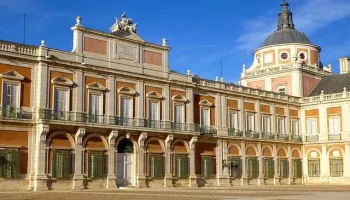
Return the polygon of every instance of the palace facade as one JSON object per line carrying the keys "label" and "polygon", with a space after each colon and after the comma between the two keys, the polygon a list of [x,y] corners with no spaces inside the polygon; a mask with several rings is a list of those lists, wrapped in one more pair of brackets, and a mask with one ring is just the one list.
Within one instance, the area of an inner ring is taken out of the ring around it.
{"label": "palace facade", "polygon": [[277,28],[254,53],[254,62],[250,68],[243,67],[240,84],[226,83],[221,80],[207,80],[193,75],[189,70],[186,75],[169,70],[168,61],[169,48],[164,38],[161,45],[146,42],[136,34],[136,25],[123,14],[120,21],[116,20],[109,34],[83,26],[82,19],[78,17],[73,28],[73,50],[69,52],[47,47],[43,40],[40,46],[31,46],[0,40],[0,99],[1,103],[0,122],[0,190],[95,189],[125,187],[186,187],[297,184],[350,183],[350,123],[345,123],[350,117],[350,90],[349,57],[340,59],[341,74],[332,74],[331,66],[323,66],[319,56],[321,48],[311,43],[307,36],[294,28],[292,16],[287,2],[283,1]]}

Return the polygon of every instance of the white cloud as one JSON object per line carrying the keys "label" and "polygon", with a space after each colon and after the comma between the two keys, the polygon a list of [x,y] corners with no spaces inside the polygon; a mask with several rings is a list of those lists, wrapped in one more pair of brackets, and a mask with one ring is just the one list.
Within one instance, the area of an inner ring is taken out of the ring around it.
{"label": "white cloud", "polygon": [[[304,1],[298,0],[298,4],[296,1],[292,1],[291,7],[290,9],[292,10],[295,24],[297,29],[305,32],[310,33],[317,31],[327,26],[336,21],[350,16],[350,0],[316,0]],[[266,15],[255,18],[245,22],[246,25],[243,27],[243,31],[240,37],[236,40],[236,44],[232,51],[248,51],[250,52],[261,45],[265,38],[276,29],[277,23],[277,15],[266,14]]]}

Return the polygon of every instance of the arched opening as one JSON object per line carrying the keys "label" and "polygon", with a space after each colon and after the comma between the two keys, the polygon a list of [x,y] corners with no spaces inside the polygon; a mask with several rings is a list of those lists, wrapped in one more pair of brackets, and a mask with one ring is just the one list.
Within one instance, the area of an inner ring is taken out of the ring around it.
{"label": "arched opening", "polygon": [[329,152],[329,160],[330,176],[333,177],[342,177],[343,175],[343,170],[344,172],[343,165],[343,154],[339,149],[335,149]]}
{"label": "arched opening", "polygon": [[275,171],[274,166],[274,160],[273,158],[271,149],[269,147],[265,147],[263,150],[262,154],[263,158],[263,172],[265,177],[268,178],[273,178],[274,176]]}
{"label": "arched opening", "polygon": [[105,156],[106,148],[106,142],[103,136],[98,134],[89,134],[84,140],[83,144],[85,144],[84,161],[85,159],[84,166],[85,171],[84,169],[85,174],[87,174],[88,178],[95,179],[101,179],[105,177],[106,171],[106,154]]}
{"label": "arched opening", "polygon": [[134,149],[133,142],[126,138],[124,138],[118,143],[117,148],[117,156],[116,161],[117,159],[116,166],[117,182],[118,186],[123,186],[134,185],[134,156]]}
{"label": "arched opening", "polygon": [[152,179],[163,179],[165,175],[165,161],[163,153],[163,148],[159,139],[155,138],[151,138],[146,142],[147,146],[147,161],[148,159],[147,172],[148,176]]}
{"label": "arched opening", "polygon": [[175,140],[172,148],[172,162],[173,162],[171,166],[172,167],[172,171],[175,177],[179,179],[182,179],[190,177],[189,176],[189,164],[188,166],[189,160],[188,153],[187,149],[185,145],[185,141],[179,140],[176,141]]}
{"label": "arched opening", "polygon": [[254,179],[258,178],[259,174],[259,164],[256,151],[251,145],[250,147],[248,147],[246,151],[247,157],[247,174],[249,178]]}
{"label": "arched opening", "polygon": [[240,179],[242,175],[242,161],[241,159],[239,147],[234,144],[229,148],[228,155],[228,160],[230,177],[233,179]]}
{"label": "arched opening", "polygon": [[277,153],[278,159],[278,163],[279,169],[278,167],[279,172],[279,176],[283,178],[288,178],[289,176],[289,166],[286,150],[282,148],[280,149],[279,149]]}
{"label": "arched opening", "polygon": [[296,149],[295,148],[292,152],[292,173],[294,174],[292,174],[294,178],[302,178],[302,162],[299,151]]}
{"label": "arched opening", "polygon": [[318,151],[314,150],[312,151],[310,151],[308,155],[308,176],[311,177],[320,177],[320,153]]}

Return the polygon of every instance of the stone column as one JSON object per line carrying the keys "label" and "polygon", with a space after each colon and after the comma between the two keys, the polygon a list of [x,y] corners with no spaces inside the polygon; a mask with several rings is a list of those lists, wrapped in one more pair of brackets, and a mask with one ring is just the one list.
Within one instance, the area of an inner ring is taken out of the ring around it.
{"label": "stone column", "polygon": [[218,92],[215,97],[215,124],[217,128],[217,129],[221,129],[222,127],[221,108],[222,110],[221,105],[221,96]]}
{"label": "stone column", "polygon": [[243,99],[239,99],[238,101],[239,113],[239,128],[242,132],[243,130],[243,138],[245,135],[246,126],[245,128],[246,118],[244,110],[244,101]]}
{"label": "stone column", "polygon": [[242,142],[241,143],[241,151],[242,167],[242,175],[241,184],[242,186],[246,184],[248,184],[248,179],[246,171],[246,145],[244,141]]}
{"label": "stone column", "polygon": [[[38,63],[35,68],[35,72],[38,76],[35,77],[35,85],[36,89],[34,95],[35,95],[34,100],[35,98],[34,104],[35,102],[34,107],[37,109],[45,109],[49,107],[49,99],[48,101],[49,95],[49,89],[48,85],[51,80],[49,80],[49,68],[47,64],[40,59]],[[39,50],[39,54],[44,57],[47,56],[47,48],[44,46],[40,46]]]}
{"label": "stone column", "polygon": [[321,175],[321,181],[324,182],[328,183],[329,181],[329,159],[327,153],[327,147],[326,145],[322,145],[322,150],[320,159]]}
{"label": "stone column", "polygon": [[290,144],[289,143],[287,147],[288,153],[287,151],[288,163],[288,171],[289,173],[288,184],[292,184],[294,182],[293,177],[293,171],[292,167],[293,165],[292,152],[292,148]]}
{"label": "stone column", "polygon": [[190,152],[189,167],[190,172],[189,179],[189,187],[196,187],[197,185],[197,176],[195,170],[196,157],[195,156],[195,145],[197,141],[197,137],[195,135],[190,141],[190,145],[189,143],[190,148]]}
{"label": "stone column", "polygon": [[217,141],[216,158],[216,171],[217,185],[220,186],[230,186],[229,180],[228,169],[228,164],[227,166],[223,164],[224,161],[224,159],[227,165],[227,140],[218,139]]}
{"label": "stone column", "polygon": [[171,148],[171,144],[174,139],[174,136],[169,134],[165,141],[166,148],[165,155],[165,174],[164,183],[164,187],[171,187],[173,186],[172,182],[173,178],[171,172],[171,152],[172,154]]}
{"label": "stone column", "polygon": [[47,181],[46,168],[46,162],[47,164],[46,157],[46,138],[47,134],[49,131],[49,126],[45,124],[38,124],[36,128],[36,136],[34,158],[34,174],[32,187],[33,191],[37,191],[48,190],[46,182]]}
{"label": "stone column", "polygon": [[143,126],[144,113],[144,82],[141,80],[139,80],[136,85],[136,92],[137,92],[135,100],[135,117],[138,121],[137,125],[139,126]]}
{"label": "stone column", "polygon": [[280,184],[280,179],[279,175],[278,162],[277,147],[276,144],[273,144],[273,150],[272,154],[273,152],[274,164],[274,185],[279,184]]}
{"label": "stone column", "polygon": [[107,101],[106,105],[106,113],[108,121],[108,123],[114,123],[113,121],[114,117],[116,114],[116,83],[115,78],[113,75],[109,75],[107,81],[107,88],[108,90],[106,94]]}
{"label": "stone column", "polygon": [[307,154],[306,154],[304,146],[302,146],[302,166],[303,180],[303,184],[307,184],[308,182],[308,163]]}
{"label": "stone column", "polygon": [[84,186],[83,167],[83,153],[82,140],[85,134],[85,128],[79,128],[77,132],[76,131],[75,139],[76,145],[75,143],[75,148],[74,167],[74,171],[73,184],[72,189],[82,189],[86,188]]}
{"label": "stone column", "polygon": [[186,122],[190,125],[192,125],[194,122],[194,104],[193,106],[194,102],[194,98],[193,89],[191,88],[189,88],[187,92],[187,96],[188,102],[186,105]]}
{"label": "stone column", "polygon": [[262,146],[260,142],[257,144],[258,150],[258,156],[259,168],[259,172],[258,185],[265,185],[265,180],[263,170],[263,163],[264,165],[263,160],[264,162],[262,152]]}
{"label": "stone column", "polygon": [[115,172],[116,172],[115,167],[115,152],[116,154],[115,147],[115,141],[118,136],[118,131],[111,131],[111,132],[108,138],[109,143],[108,154],[108,168],[107,181],[106,188],[108,189],[112,189],[117,187],[117,181],[116,183],[117,178]]}
{"label": "stone column", "polygon": [[139,188],[143,188],[146,187],[146,167],[145,167],[147,164],[146,160],[145,141],[147,138],[147,133],[141,133],[138,140],[139,147],[138,156],[138,161],[137,178],[137,182],[136,186]]}

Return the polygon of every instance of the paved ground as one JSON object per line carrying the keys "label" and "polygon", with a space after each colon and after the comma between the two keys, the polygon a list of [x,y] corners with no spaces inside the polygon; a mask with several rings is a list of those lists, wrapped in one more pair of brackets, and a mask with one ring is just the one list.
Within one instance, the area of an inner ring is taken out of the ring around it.
{"label": "paved ground", "polygon": [[279,186],[249,187],[219,188],[169,189],[124,189],[97,191],[55,191],[32,193],[34,192],[4,192],[0,193],[0,200],[21,200],[19,199],[28,200],[92,200],[110,200],[114,199],[121,200],[216,200],[214,199],[223,200],[300,200],[346,200],[350,199],[350,186],[330,186]]}

